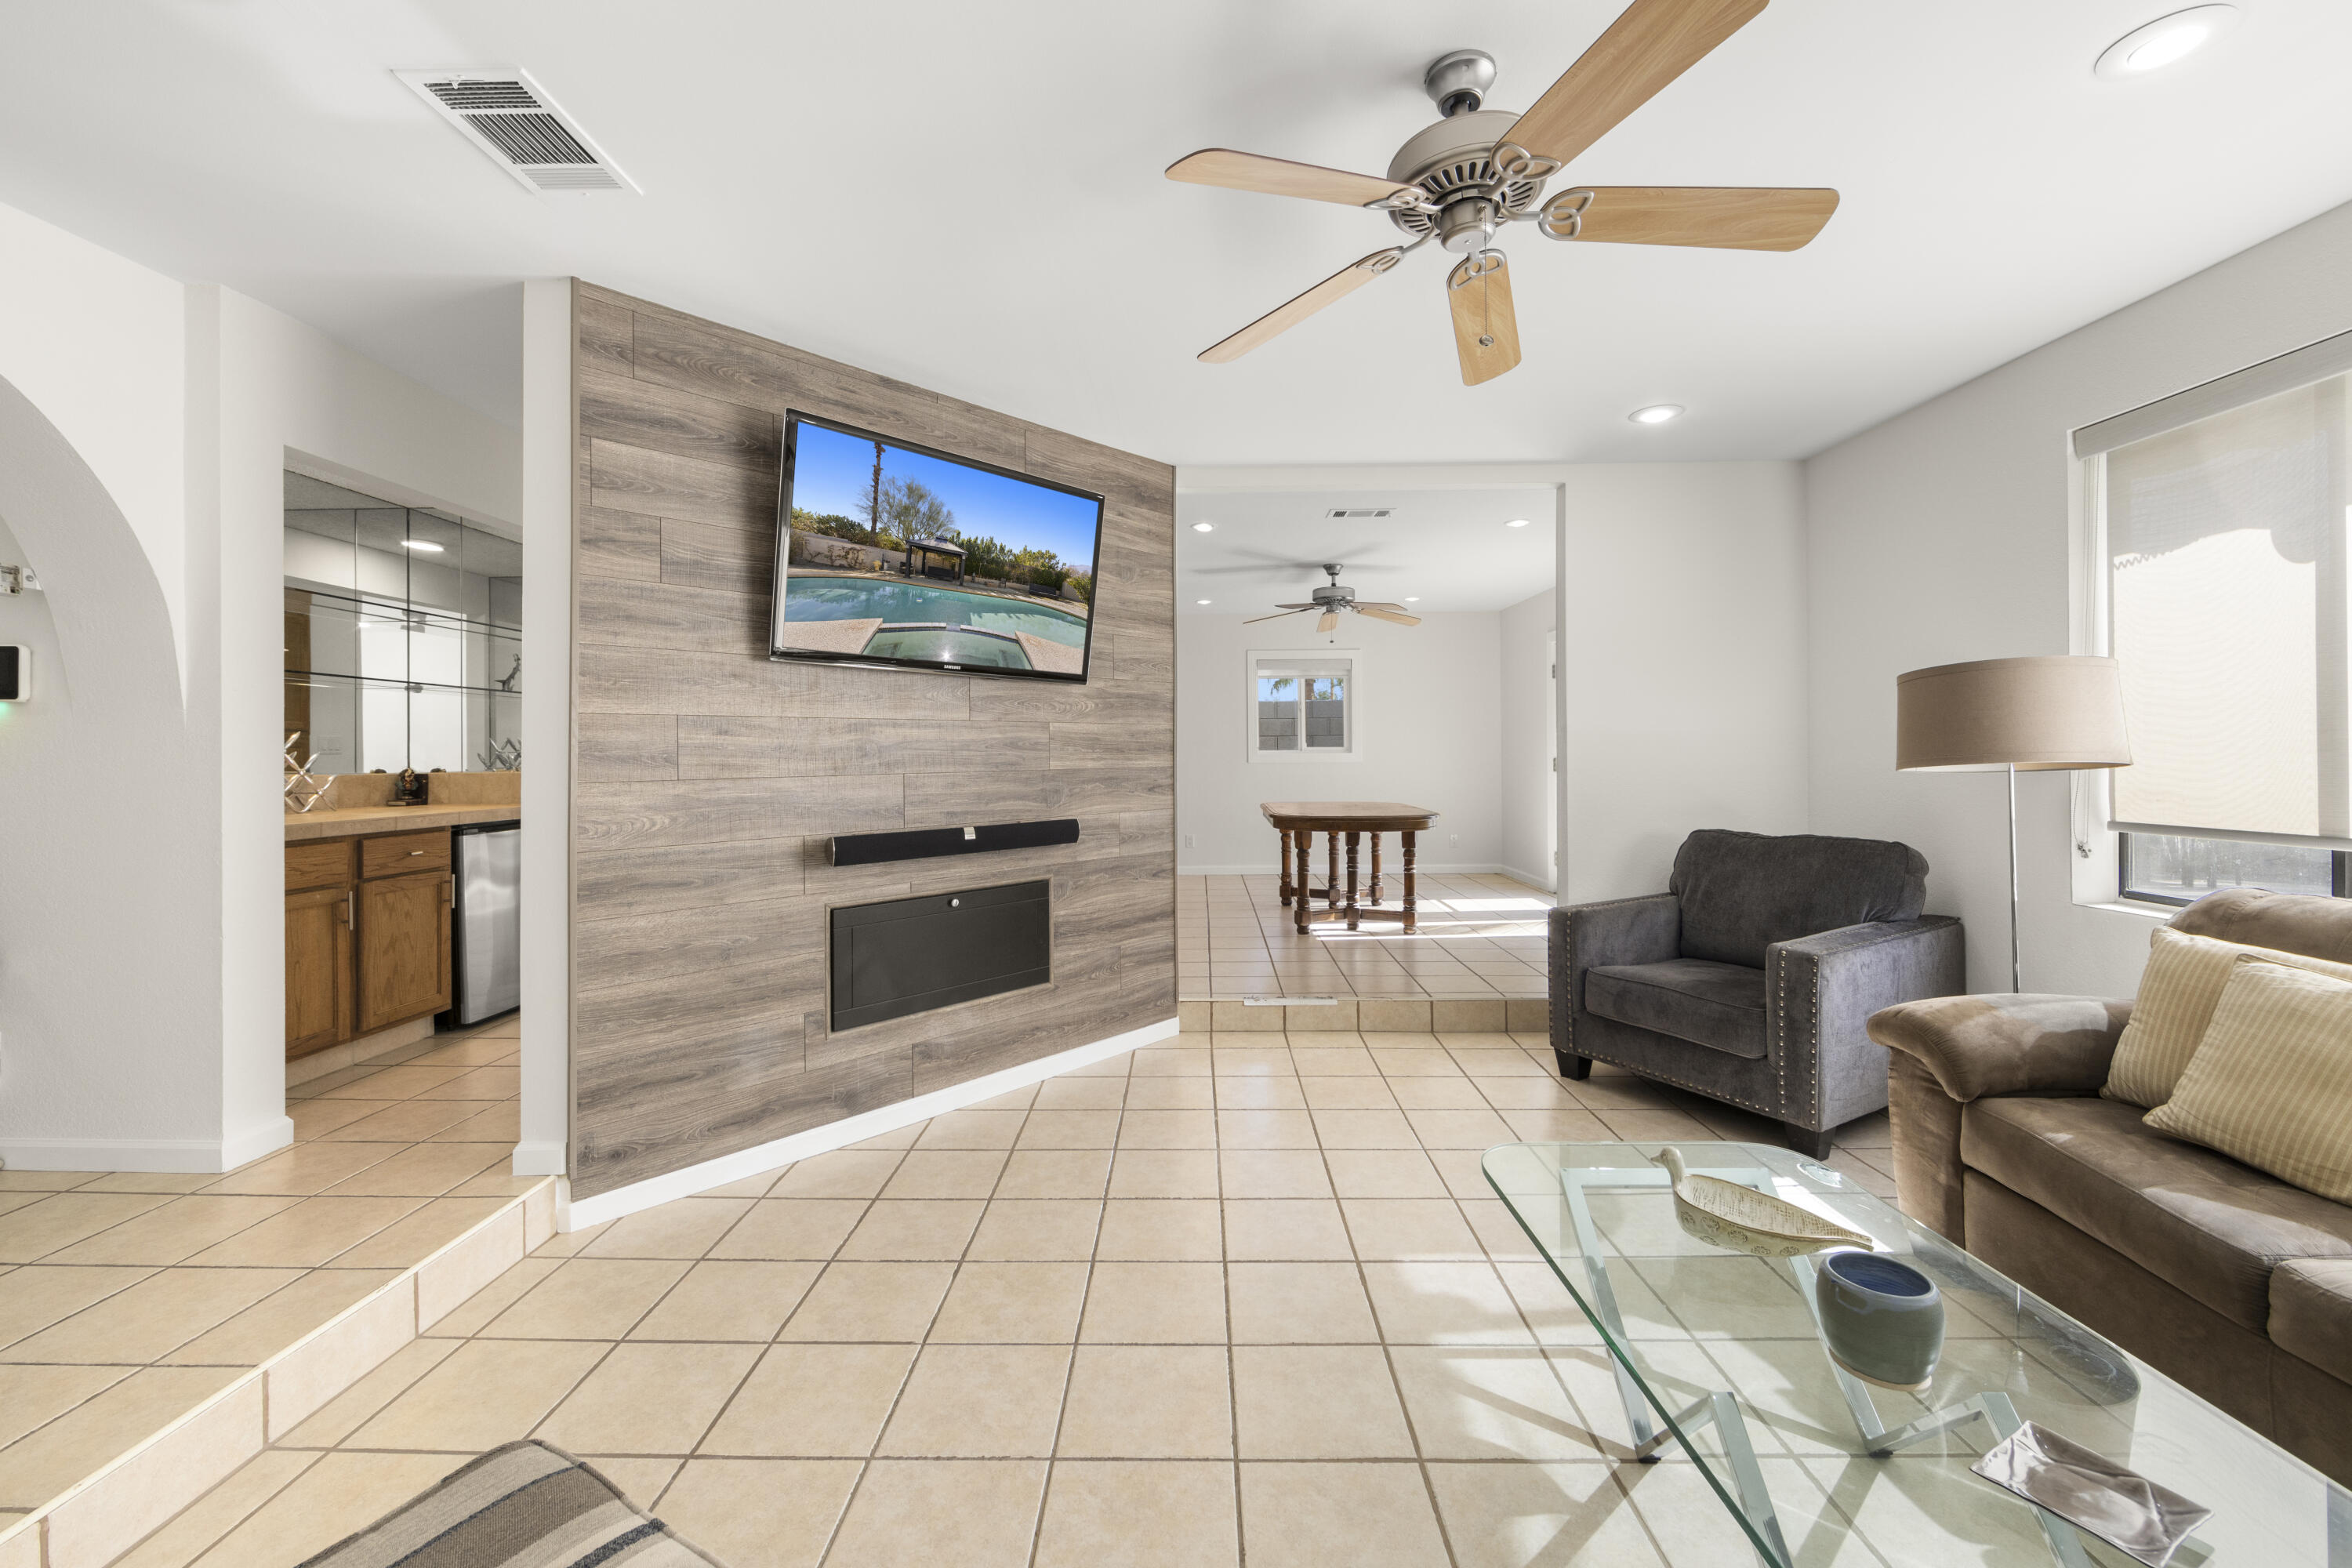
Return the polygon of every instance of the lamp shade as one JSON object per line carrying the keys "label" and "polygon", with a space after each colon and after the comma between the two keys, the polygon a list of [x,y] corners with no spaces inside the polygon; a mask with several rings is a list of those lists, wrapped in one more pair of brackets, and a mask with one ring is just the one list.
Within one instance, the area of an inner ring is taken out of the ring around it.
{"label": "lamp shade", "polygon": [[2126,766],[2131,759],[2124,721],[2117,662],[2109,657],[2042,656],[1975,661],[1913,670],[1897,676],[1896,766],[1898,770],[1987,768],[2009,765],[2026,771]]}

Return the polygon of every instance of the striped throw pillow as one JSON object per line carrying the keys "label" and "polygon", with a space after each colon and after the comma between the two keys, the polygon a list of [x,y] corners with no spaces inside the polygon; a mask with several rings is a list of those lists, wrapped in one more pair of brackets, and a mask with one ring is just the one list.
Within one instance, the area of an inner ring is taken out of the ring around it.
{"label": "striped throw pillow", "polygon": [[2160,927],[2152,934],[2151,950],[2130,1018],[2120,1037],[2102,1096],[2148,1109],[2165,1104],[2206,1034],[2216,1006],[2238,961],[2250,957],[2352,982],[2352,965],[2189,934]]}
{"label": "striped throw pillow", "polygon": [[2215,1150],[2307,1191],[2340,1203],[2352,1203],[2352,983],[2265,961],[2247,958],[2235,964],[2212,1015],[2210,1026],[2168,1101],[2143,1118],[2148,1127]]}

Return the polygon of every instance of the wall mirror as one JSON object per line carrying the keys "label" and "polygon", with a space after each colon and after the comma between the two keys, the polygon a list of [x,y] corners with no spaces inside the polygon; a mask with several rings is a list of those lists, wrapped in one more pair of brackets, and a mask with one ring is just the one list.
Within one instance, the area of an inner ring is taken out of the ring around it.
{"label": "wall mirror", "polygon": [[315,773],[495,771],[520,767],[521,668],[521,544],[493,526],[439,510],[403,506],[289,471],[285,476],[285,731],[295,736],[296,760],[315,754]]}

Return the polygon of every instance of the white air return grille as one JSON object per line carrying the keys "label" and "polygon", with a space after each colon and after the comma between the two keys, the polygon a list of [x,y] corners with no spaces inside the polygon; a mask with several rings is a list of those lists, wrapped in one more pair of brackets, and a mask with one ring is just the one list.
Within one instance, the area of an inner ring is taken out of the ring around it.
{"label": "white air return grille", "polygon": [[1391,515],[1392,509],[1383,508],[1360,508],[1355,509],[1336,508],[1327,510],[1325,517],[1331,520],[1386,519]]}
{"label": "white air return grille", "polygon": [[524,71],[514,68],[465,71],[400,70],[396,75],[495,162],[530,189],[543,192],[637,191],[635,185]]}

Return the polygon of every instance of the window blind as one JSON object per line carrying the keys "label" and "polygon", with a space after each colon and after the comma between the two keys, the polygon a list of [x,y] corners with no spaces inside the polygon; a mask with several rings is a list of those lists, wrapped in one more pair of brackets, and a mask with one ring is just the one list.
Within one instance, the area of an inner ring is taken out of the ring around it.
{"label": "window blind", "polygon": [[2107,449],[2103,478],[2112,647],[2119,664],[2136,763],[2114,775],[2114,827],[2138,832],[2352,844],[2352,637],[2347,637],[2346,376],[2340,374],[2203,416]]}

